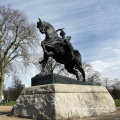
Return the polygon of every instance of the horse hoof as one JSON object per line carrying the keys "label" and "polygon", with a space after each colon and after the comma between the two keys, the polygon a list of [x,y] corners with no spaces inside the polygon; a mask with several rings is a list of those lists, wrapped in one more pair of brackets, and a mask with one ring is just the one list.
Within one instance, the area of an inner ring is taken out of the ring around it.
{"label": "horse hoof", "polygon": [[85,82],[85,80],[82,81]]}

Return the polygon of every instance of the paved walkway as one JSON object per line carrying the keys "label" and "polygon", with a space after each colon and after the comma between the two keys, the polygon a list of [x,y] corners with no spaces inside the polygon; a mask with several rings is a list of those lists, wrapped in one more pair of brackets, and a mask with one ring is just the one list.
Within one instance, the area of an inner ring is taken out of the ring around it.
{"label": "paved walkway", "polygon": [[[113,113],[102,115],[95,116],[86,118],[82,118],[79,120],[120,120],[120,107],[117,107],[117,111]],[[0,106],[0,120],[33,120],[31,119],[27,119],[23,118],[13,117],[6,116],[9,112],[10,114],[11,109],[12,111],[12,106]]]}

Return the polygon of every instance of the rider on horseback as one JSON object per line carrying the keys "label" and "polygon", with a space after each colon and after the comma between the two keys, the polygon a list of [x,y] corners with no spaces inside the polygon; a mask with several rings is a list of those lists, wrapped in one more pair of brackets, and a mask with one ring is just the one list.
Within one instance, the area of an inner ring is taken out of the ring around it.
{"label": "rider on horseback", "polygon": [[60,37],[61,36],[63,41],[66,43],[70,50],[72,56],[74,56],[74,53],[73,53],[75,49],[73,47],[70,42],[71,36],[65,36],[66,33],[62,30],[65,28],[61,28],[61,29],[56,30],[56,32],[61,31],[60,33]]}

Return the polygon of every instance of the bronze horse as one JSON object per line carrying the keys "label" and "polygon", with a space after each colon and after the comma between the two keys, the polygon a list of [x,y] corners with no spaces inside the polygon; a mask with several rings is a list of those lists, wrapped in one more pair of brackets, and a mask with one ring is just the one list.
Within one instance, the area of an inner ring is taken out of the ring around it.
{"label": "bronze horse", "polygon": [[37,27],[41,33],[46,35],[45,38],[45,40],[41,42],[41,45],[43,49],[44,53],[44,59],[39,63],[42,64],[42,71],[44,74],[44,69],[46,64],[49,57],[53,57],[56,61],[62,64],[64,64],[64,65],[68,72],[73,74],[76,75],[78,81],[79,79],[80,81],[80,78],[78,74],[78,71],[75,69],[78,69],[82,74],[83,78],[83,82],[85,82],[85,73],[82,67],[81,58],[81,56],[78,50],[73,49],[73,48],[69,41],[71,38],[70,36],[64,37],[66,36],[62,36],[62,38],[59,37],[57,33],[58,30],[56,31],[53,26],[49,23],[41,20],[40,18],[38,23],[37,21]]}

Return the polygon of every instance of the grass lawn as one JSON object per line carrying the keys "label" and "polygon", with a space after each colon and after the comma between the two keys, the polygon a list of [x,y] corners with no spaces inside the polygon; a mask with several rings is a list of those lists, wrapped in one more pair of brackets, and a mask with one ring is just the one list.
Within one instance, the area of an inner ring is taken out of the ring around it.
{"label": "grass lawn", "polygon": [[[5,102],[5,105],[8,106],[13,106],[15,103],[15,101],[11,101],[8,103]],[[3,106],[3,103],[0,105]]]}
{"label": "grass lawn", "polygon": [[120,99],[114,99],[116,106],[116,107],[120,107]]}

